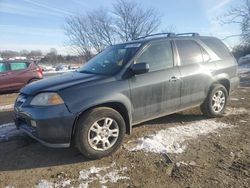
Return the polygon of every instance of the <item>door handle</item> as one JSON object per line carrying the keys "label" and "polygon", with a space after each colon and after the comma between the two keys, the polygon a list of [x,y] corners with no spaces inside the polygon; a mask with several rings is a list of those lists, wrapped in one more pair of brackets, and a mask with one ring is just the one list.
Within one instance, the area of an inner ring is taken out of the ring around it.
{"label": "door handle", "polygon": [[168,80],[171,82],[177,82],[175,81],[179,80],[179,78],[175,76],[173,76]]}

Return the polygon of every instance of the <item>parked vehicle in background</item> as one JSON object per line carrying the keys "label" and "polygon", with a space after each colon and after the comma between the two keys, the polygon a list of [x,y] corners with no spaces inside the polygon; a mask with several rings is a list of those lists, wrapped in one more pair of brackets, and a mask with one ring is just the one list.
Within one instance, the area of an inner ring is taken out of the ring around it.
{"label": "parked vehicle in background", "polygon": [[3,92],[16,91],[20,89],[27,84],[37,80],[42,79],[43,75],[42,70],[38,65],[33,62],[24,61],[20,60],[15,60],[13,61],[0,61],[0,92]]}
{"label": "parked vehicle in background", "polygon": [[68,70],[68,66],[67,65],[59,64],[55,66],[55,71],[59,71]]}
{"label": "parked vehicle in background", "polygon": [[242,57],[239,58],[238,63],[240,65],[250,63],[250,54],[246,55]]}
{"label": "parked vehicle in background", "polygon": [[218,38],[201,36],[195,33],[181,34],[164,33],[147,36],[137,40],[111,46],[94,57],[77,71],[49,78],[27,86],[22,89],[15,103],[15,122],[17,127],[47,146],[54,147],[68,147],[72,144],[76,145],[83,155],[93,159],[106,156],[118,149],[122,142],[125,133],[131,133],[133,125],[152,119],[197,106],[200,106],[202,112],[209,117],[223,116],[230,93],[238,88],[239,80],[237,73],[237,62],[224,44]]}

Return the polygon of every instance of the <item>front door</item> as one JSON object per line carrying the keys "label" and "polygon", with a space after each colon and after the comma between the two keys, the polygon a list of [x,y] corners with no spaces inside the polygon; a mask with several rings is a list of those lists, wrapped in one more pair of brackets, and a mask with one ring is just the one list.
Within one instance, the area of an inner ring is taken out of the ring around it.
{"label": "front door", "polygon": [[131,98],[133,109],[132,115],[133,117],[133,123],[140,122],[152,118],[159,117],[172,111],[175,111],[180,104],[180,79],[179,81],[180,73],[178,67],[174,67],[173,58],[172,48],[170,40],[161,41],[153,42],[144,49],[138,56],[135,61],[135,63],[141,63],[143,62],[148,63],[150,68],[148,73],[136,75],[129,79],[130,88],[131,92]]}

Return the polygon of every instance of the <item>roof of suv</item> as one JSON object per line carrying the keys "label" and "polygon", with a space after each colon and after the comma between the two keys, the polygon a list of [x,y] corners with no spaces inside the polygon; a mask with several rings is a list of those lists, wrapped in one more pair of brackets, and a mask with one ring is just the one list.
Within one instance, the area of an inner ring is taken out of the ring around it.
{"label": "roof of suv", "polygon": [[211,38],[215,38],[216,37],[206,36],[201,36],[197,33],[182,33],[178,34],[172,33],[157,33],[155,34],[149,35],[141,37],[138,38],[131,41],[125,42],[126,43],[131,43],[140,42],[144,43],[156,40],[167,39],[179,38],[184,39],[196,38],[201,39]]}

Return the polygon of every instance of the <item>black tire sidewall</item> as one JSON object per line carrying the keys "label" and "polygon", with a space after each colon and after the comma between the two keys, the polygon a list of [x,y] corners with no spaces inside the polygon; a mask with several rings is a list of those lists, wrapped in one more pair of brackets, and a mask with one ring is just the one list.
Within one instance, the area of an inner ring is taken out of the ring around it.
{"label": "black tire sidewall", "polygon": [[[226,108],[228,96],[228,93],[226,89],[223,85],[217,84],[213,86],[211,90],[209,95],[208,108],[212,116],[216,117],[217,116],[222,116]],[[218,91],[220,90],[224,93],[225,99],[225,103],[222,110],[219,112],[215,112],[212,107],[212,99],[214,95],[217,91]]]}
{"label": "black tire sidewall", "polygon": [[[92,159],[96,159],[109,155],[117,150],[121,144],[126,131],[126,128],[124,120],[120,114],[116,111],[110,108],[102,107],[100,107],[89,111],[82,116],[79,120],[77,124],[76,135],[76,143],[78,148],[83,155],[88,158]],[[117,140],[115,144],[109,149],[105,151],[100,151],[93,149],[90,145],[88,141],[88,133],[90,128],[93,124],[96,121],[104,117],[109,117],[113,119],[117,122],[119,129],[119,135]]]}

